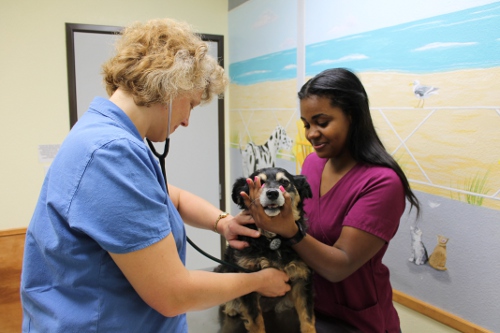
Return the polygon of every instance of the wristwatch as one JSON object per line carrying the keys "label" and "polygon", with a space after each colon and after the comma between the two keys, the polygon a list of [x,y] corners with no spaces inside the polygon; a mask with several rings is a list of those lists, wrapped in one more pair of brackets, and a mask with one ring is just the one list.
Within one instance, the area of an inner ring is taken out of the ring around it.
{"label": "wristwatch", "polygon": [[289,246],[292,246],[298,243],[305,237],[306,233],[301,224],[296,222],[298,229],[297,233],[292,237],[290,238],[284,238],[284,243]]}

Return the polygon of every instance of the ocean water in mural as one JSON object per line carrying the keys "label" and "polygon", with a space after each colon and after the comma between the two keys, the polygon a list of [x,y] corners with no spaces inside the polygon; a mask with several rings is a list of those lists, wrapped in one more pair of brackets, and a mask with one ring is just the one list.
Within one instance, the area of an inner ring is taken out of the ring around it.
{"label": "ocean water in mural", "polygon": [[[418,74],[462,70],[472,68],[491,68],[500,66],[500,2],[482,6],[395,26],[344,37],[306,46],[306,75],[311,76],[327,68],[338,67],[355,68],[357,72],[378,71],[386,71]],[[296,77],[296,48],[230,64],[231,82],[240,85],[248,85],[262,82],[292,79]]]}

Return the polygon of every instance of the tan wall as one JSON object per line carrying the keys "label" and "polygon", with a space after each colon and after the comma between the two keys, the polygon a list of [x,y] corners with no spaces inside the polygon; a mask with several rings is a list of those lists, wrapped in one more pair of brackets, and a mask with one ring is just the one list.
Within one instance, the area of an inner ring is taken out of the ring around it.
{"label": "tan wall", "polygon": [[[149,19],[161,17],[171,17],[191,23],[197,31],[209,34],[227,35],[227,0],[145,0],[141,1],[129,0],[88,0],[84,1],[64,0],[1,0],[0,5],[0,142],[1,151],[0,175],[0,205],[2,213],[0,220],[0,230],[26,227],[30,219],[44,178],[46,164],[42,164],[38,158],[38,146],[48,144],[60,144],[69,131],[69,121],[65,32],[65,23],[93,24],[123,26],[135,21],[145,21]],[[225,38],[225,47],[227,55],[227,38]]]}

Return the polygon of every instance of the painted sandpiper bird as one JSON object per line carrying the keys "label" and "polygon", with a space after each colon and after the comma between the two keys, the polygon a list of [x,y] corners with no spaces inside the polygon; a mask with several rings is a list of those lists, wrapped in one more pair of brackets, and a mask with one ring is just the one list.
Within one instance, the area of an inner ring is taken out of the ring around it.
{"label": "painted sandpiper bird", "polygon": [[424,100],[430,96],[439,93],[436,91],[440,88],[430,86],[426,86],[419,84],[421,83],[417,80],[416,80],[412,83],[413,87],[413,92],[414,94],[419,100],[417,105],[416,108],[423,108],[424,106]]}

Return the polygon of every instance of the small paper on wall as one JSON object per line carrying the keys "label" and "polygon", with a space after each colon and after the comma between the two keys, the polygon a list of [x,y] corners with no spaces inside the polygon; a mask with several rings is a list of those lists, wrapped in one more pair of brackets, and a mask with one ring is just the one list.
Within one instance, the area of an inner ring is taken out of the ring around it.
{"label": "small paper on wall", "polygon": [[60,147],[60,144],[49,144],[47,145],[39,145],[38,148],[39,161],[42,163],[51,163],[55,157]]}

